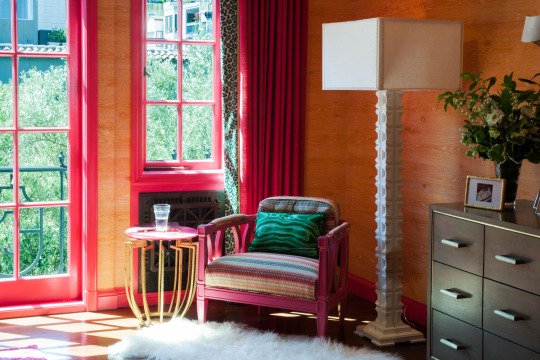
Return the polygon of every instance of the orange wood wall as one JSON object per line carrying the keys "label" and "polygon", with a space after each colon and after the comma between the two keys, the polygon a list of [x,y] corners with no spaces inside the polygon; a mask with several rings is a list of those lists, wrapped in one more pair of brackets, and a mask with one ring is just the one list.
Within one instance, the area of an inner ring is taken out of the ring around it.
{"label": "orange wood wall", "polygon": [[131,90],[130,1],[120,0],[98,0],[98,143],[98,266],[98,290],[109,289],[123,286],[123,252],[124,230],[129,227],[130,187],[130,158],[131,116]]}
{"label": "orange wood wall", "polygon": [[[540,47],[520,41],[524,17],[540,14],[538,0],[501,0],[481,1],[459,0],[339,0],[310,0],[309,17],[306,171],[305,189],[308,195],[331,197],[341,203],[343,216],[352,223],[350,272],[375,283],[375,184],[375,105],[377,100],[374,92],[321,91],[321,23],[376,17],[393,17],[461,20],[465,22],[464,70],[498,76],[514,71],[517,75],[526,77],[540,71]],[[131,85],[130,18],[130,2],[123,0],[98,0],[99,163],[98,280],[98,290],[123,286],[123,232],[129,223]],[[492,164],[464,157],[466,148],[459,143],[459,128],[462,118],[458,113],[445,113],[436,107],[436,92],[407,92],[404,97],[404,149],[403,153],[404,243],[404,295],[421,302],[426,302],[428,222],[428,203],[462,201],[466,175],[493,176]],[[518,197],[532,199],[540,186],[540,166],[524,163]]]}
{"label": "orange wood wall", "polygon": [[[464,49],[463,70],[469,72],[481,72],[488,76],[501,77],[513,71],[518,77],[530,77],[540,71],[540,47],[533,44],[520,42],[525,16],[540,15],[540,3],[536,0],[498,0],[482,1],[460,0],[350,0],[346,1],[310,0],[309,7],[306,166],[305,190],[307,195],[332,197],[342,205],[342,217],[351,222],[350,269],[351,273],[376,283],[375,262],[375,160],[375,105],[377,100],[375,92],[351,91],[322,91],[321,49],[322,23],[354,20],[377,17],[384,17],[464,20]],[[428,261],[428,207],[430,203],[463,201],[466,175],[494,177],[494,169],[491,163],[465,157],[466,147],[460,144],[461,113],[455,111],[448,113],[437,107],[437,92],[405,92],[403,99],[404,106],[403,159],[403,271],[404,296],[426,304]],[[517,197],[533,200],[540,187],[540,166],[524,162]]]}

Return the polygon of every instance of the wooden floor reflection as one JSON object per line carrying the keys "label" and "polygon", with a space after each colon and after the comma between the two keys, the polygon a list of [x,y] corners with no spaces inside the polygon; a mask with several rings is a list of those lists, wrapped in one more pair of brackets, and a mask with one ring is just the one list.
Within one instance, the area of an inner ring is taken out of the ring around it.
{"label": "wooden floor reflection", "polygon": [[[114,310],[0,320],[0,349],[32,345],[36,344],[49,360],[64,359],[107,359],[107,348],[124,337],[137,331],[137,322],[129,308]],[[208,312],[208,321],[233,321],[243,323],[262,330],[270,330],[283,334],[316,336],[316,322],[314,314],[286,311],[279,309],[265,309],[260,316],[257,307],[253,306],[215,301],[210,301]],[[328,329],[328,338],[350,346],[366,347],[399,355],[406,360],[416,360],[425,359],[426,344],[398,344],[393,347],[378,348],[365,339],[354,334],[354,328],[363,322],[373,320],[376,314],[374,305],[354,295],[349,295],[348,300],[345,325],[340,327],[335,313],[331,313]],[[193,304],[186,317],[190,319],[196,319],[196,304]],[[425,329],[417,326],[417,329],[425,333]]]}

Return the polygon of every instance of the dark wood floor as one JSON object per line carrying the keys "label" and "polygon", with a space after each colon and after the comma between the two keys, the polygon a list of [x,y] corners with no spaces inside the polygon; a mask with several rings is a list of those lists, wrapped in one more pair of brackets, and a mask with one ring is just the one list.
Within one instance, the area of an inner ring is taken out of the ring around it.
{"label": "dark wood floor", "polygon": [[[36,344],[49,359],[107,359],[107,347],[117,342],[123,337],[136,331],[136,322],[129,308],[115,310],[80,313],[0,320],[0,349]],[[209,302],[208,320],[221,322],[226,321],[235,321],[263,330],[270,330],[283,334],[298,334],[316,336],[316,320],[308,314],[293,314],[288,311],[267,309],[260,317],[256,306],[217,302]],[[399,355],[406,360],[416,360],[425,359],[426,349],[425,343],[417,344],[402,343],[393,347],[377,348],[366,339],[353,334],[357,324],[375,319],[376,314],[374,305],[352,294],[348,297],[347,320],[344,327],[340,327],[338,321],[330,321],[328,327],[328,338],[350,346],[366,347]],[[195,303],[189,311],[186,318],[196,319]],[[425,333],[425,329],[416,325],[417,329]]]}

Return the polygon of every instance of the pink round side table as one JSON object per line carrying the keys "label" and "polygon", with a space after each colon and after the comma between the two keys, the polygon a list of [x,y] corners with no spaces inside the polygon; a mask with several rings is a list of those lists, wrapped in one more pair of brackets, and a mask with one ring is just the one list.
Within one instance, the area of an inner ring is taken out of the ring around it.
{"label": "pink round side table", "polygon": [[[127,237],[125,244],[125,264],[124,275],[126,294],[129,305],[139,322],[139,326],[150,326],[153,322],[153,318],[162,323],[165,318],[183,317],[193,302],[196,287],[198,254],[198,243],[191,241],[198,236],[197,230],[193,228],[180,226],[176,223],[169,223],[167,232],[156,232],[154,224],[137,225],[124,231]],[[146,261],[145,263],[146,252],[158,245],[159,253],[158,278],[158,307],[157,312],[150,312],[146,291]],[[170,242],[170,248],[175,250],[175,257],[174,282],[171,301],[169,305],[168,311],[164,311],[165,307],[164,300],[164,249],[163,242]],[[133,251],[141,248],[141,284],[143,307],[144,313],[139,307],[135,299],[133,283]],[[181,293],[183,251],[188,251],[188,271],[185,292]]]}

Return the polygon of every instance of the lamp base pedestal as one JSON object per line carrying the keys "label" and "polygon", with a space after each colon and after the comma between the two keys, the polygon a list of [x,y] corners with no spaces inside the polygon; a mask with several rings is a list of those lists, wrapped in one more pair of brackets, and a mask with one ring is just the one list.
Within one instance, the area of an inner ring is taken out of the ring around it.
{"label": "lamp base pedestal", "polygon": [[393,346],[397,343],[403,342],[420,343],[426,341],[423,334],[419,331],[416,330],[405,324],[402,324],[398,326],[386,328],[380,326],[375,322],[370,322],[366,325],[358,325],[354,333],[357,335],[370,339],[372,343],[380,347],[389,346]]}

